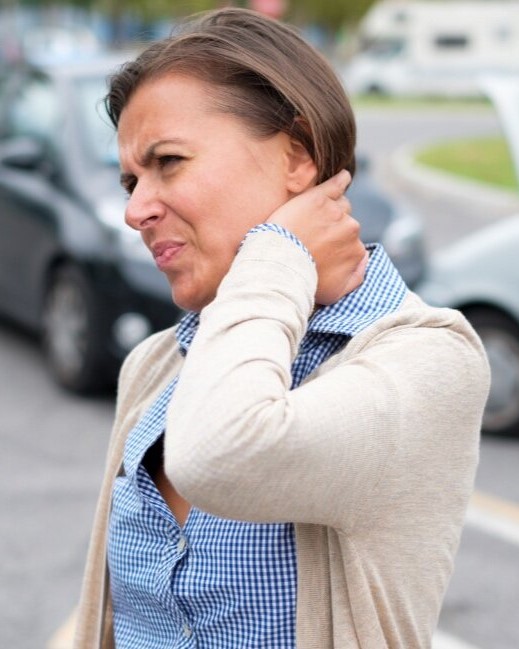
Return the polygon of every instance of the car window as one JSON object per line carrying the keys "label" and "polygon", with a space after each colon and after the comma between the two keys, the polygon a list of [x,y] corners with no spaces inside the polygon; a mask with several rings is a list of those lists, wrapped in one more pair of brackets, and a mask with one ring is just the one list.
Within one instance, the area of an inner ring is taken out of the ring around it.
{"label": "car window", "polygon": [[105,76],[76,80],[76,90],[75,94],[78,99],[78,104],[81,115],[80,123],[85,145],[96,162],[105,165],[113,165],[118,166],[118,156],[116,132],[109,119],[104,106],[103,99],[107,91]]}
{"label": "car window", "polygon": [[3,65],[1,61],[0,62],[0,107],[5,100],[5,96],[6,80],[7,72]]}
{"label": "car window", "polygon": [[3,134],[8,137],[25,136],[36,137],[43,142],[52,145],[58,133],[59,127],[59,108],[55,91],[50,81],[44,77],[31,77],[21,84],[6,109],[6,120],[4,125]]}

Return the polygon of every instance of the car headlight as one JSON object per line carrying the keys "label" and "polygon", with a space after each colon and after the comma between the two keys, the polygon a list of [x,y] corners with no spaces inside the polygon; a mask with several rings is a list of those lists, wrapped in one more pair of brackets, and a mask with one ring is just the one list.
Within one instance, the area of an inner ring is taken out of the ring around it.
{"label": "car headlight", "polygon": [[398,215],[388,226],[385,230],[382,243],[386,251],[391,258],[396,259],[418,253],[421,255],[423,252],[424,245],[422,224],[417,217],[412,214],[407,208],[398,208]]}
{"label": "car headlight", "polygon": [[118,233],[118,239],[123,256],[131,260],[136,260],[144,262],[154,266],[154,262],[153,257],[149,249],[145,245],[140,235],[137,231],[133,230],[126,226],[126,229],[121,229]]}
{"label": "car headlight", "polygon": [[122,198],[111,196],[100,201],[97,208],[99,218],[110,230],[114,235],[119,246],[122,256],[130,260],[136,260],[154,265],[154,263],[152,255],[143,242],[140,234],[131,228],[126,224],[124,219],[125,203]]}

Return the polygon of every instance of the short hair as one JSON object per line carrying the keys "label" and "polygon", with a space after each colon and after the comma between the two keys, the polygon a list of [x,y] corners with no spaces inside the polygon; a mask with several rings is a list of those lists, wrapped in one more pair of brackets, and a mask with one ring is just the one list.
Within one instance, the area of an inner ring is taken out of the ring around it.
{"label": "short hair", "polygon": [[110,79],[105,104],[109,116],[116,129],[123,110],[137,88],[145,82],[176,72],[200,79],[214,86],[218,110],[237,116],[257,137],[269,137],[279,132],[285,132],[302,144],[317,165],[317,182],[325,180],[344,168],[354,175],[356,128],[352,108],[342,85],[328,61],[290,26],[247,9],[227,8],[197,15],[185,22],[181,28],[170,36],[154,43],[137,56],[135,60],[125,63]]}

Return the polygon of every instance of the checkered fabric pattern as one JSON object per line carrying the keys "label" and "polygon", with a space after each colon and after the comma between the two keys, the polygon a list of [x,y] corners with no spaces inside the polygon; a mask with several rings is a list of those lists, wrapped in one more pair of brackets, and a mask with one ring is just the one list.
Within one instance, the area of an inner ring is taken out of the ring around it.
{"label": "checkered fabric pattern", "polygon": [[[260,648],[295,649],[296,568],[295,530],[291,524],[257,524],[221,519],[192,507],[184,526],[180,527],[142,464],[144,454],[163,432],[167,405],[177,382],[176,377],[129,434],[124,455],[125,475],[118,477],[114,486],[108,555],[114,611],[116,645],[118,649],[237,649]],[[333,305],[321,308],[312,318],[292,368],[294,389],[320,364],[347,343],[348,339],[379,318],[397,309],[405,296],[406,288],[381,246],[370,246],[370,260],[363,286]],[[199,314],[188,313],[177,328],[177,338],[185,353],[196,332]],[[294,236],[279,227],[266,224],[252,230],[248,235],[269,228],[294,240]]]}

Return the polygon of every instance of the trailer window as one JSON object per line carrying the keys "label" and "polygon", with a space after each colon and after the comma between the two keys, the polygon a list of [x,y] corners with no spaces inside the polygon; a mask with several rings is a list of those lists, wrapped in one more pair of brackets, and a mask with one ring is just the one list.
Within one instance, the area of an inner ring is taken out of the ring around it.
{"label": "trailer window", "polygon": [[373,58],[380,59],[385,59],[392,58],[400,54],[404,49],[405,44],[403,40],[398,38],[386,38],[365,38],[361,40],[359,50]]}
{"label": "trailer window", "polygon": [[403,24],[407,22],[409,17],[407,12],[400,10],[401,11],[396,11],[393,15],[393,22],[399,24]]}
{"label": "trailer window", "polygon": [[434,40],[434,45],[439,49],[462,49],[466,48],[469,44],[469,38],[465,35],[461,35],[450,34],[446,35],[441,35],[437,36]]}

